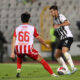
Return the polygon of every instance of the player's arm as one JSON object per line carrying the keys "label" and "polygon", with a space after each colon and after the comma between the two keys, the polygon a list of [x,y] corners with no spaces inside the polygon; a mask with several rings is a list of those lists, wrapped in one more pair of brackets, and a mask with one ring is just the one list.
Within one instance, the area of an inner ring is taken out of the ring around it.
{"label": "player's arm", "polygon": [[61,14],[59,20],[60,18],[61,24],[57,24],[53,26],[55,28],[63,26],[63,27],[71,25],[70,24],[70,23],[66,18],[65,16]]}
{"label": "player's arm", "polygon": [[14,52],[16,39],[14,36],[11,44],[11,58],[15,58],[15,53]]}
{"label": "player's arm", "polygon": [[60,26],[66,26],[70,25],[70,23],[63,14],[60,14],[60,18],[61,24],[58,25]]}
{"label": "player's arm", "polygon": [[49,48],[51,47],[47,44],[46,43],[42,37],[40,36],[35,37],[37,38],[39,42],[45,46],[45,47]]}
{"label": "player's arm", "polygon": [[57,24],[60,26],[66,26],[70,25],[70,22],[67,20],[66,20],[61,24]]}
{"label": "player's arm", "polygon": [[15,53],[14,52],[16,39],[16,33],[14,32],[12,41],[11,46],[11,58],[15,59],[13,58],[15,58]]}
{"label": "player's arm", "polygon": [[67,20],[66,19],[63,23],[54,25],[53,27],[56,28],[64,26],[63,27],[70,25],[70,22]]}
{"label": "player's arm", "polygon": [[45,43],[44,39],[40,36],[39,35],[35,27],[34,30],[34,36],[39,42],[45,46],[45,47],[50,48],[48,44]]}

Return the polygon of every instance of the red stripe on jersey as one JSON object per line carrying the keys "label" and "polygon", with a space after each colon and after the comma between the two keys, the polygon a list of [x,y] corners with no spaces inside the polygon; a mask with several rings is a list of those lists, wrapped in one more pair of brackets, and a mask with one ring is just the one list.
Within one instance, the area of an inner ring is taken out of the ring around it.
{"label": "red stripe on jersey", "polygon": [[30,46],[29,44],[28,49],[30,52]]}
{"label": "red stripe on jersey", "polygon": [[32,47],[33,45],[16,45],[16,53],[19,54],[29,54],[34,51],[33,50],[32,48],[34,47]]}
{"label": "red stripe on jersey", "polygon": [[28,45],[28,55],[30,52],[30,45]]}
{"label": "red stripe on jersey", "polygon": [[20,54],[22,54],[22,45],[20,45]]}
{"label": "red stripe on jersey", "polygon": [[18,53],[18,45],[16,45],[16,53]]}
{"label": "red stripe on jersey", "polygon": [[26,45],[24,45],[24,52],[26,55]]}

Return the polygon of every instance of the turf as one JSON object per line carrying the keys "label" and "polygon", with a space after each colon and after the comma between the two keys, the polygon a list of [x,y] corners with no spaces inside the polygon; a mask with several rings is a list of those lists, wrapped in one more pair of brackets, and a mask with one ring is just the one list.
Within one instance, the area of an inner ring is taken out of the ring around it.
{"label": "turf", "polygon": [[[0,64],[0,80],[80,80],[80,71],[79,70],[75,73],[71,75],[64,75],[57,77],[59,78],[53,77],[51,77],[47,71],[45,71],[41,64],[29,63],[25,63],[27,64],[23,64],[22,68],[21,77],[20,78],[16,78],[16,64]],[[55,73],[56,71],[56,69],[60,66],[56,64],[50,64],[50,65],[54,71]],[[80,69],[80,65],[76,65],[77,68]]]}

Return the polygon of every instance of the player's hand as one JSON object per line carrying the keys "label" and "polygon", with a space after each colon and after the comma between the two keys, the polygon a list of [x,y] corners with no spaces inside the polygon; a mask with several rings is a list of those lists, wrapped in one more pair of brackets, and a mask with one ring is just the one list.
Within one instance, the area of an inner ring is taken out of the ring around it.
{"label": "player's hand", "polygon": [[50,45],[46,44],[46,48],[50,48]]}
{"label": "player's hand", "polygon": [[15,58],[15,54],[13,53],[12,52],[10,57],[13,59]]}
{"label": "player's hand", "polygon": [[57,24],[53,26],[55,29],[59,27],[59,25]]}

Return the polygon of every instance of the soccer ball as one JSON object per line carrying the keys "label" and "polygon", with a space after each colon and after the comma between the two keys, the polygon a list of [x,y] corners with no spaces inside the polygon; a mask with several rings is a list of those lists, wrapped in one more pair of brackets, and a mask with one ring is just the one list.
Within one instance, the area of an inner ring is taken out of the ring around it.
{"label": "soccer ball", "polygon": [[60,75],[62,75],[66,74],[66,69],[64,67],[60,67],[57,69],[57,73]]}

